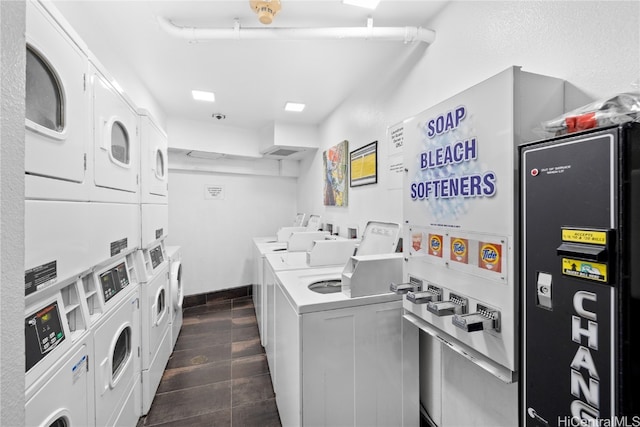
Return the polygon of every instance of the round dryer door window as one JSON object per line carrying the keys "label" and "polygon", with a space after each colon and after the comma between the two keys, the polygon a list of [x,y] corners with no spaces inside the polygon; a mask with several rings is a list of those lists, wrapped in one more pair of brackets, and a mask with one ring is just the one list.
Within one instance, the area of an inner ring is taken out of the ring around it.
{"label": "round dryer door window", "polygon": [[112,356],[112,379],[115,379],[124,367],[131,353],[131,327],[126,327],[121,332],[116,342]]}
{"label": "round dryer door window", "polygon": [[56,419],[54,422],[49,425],[49,427],[68,427],[69,425],[69,423],[66,417],[63,417]]}
{"label": "round dryer door window", "polygon": [[124,125],[118,121],[114,121],[111,130],[111,153],[114,159],[123,164],[128,165],[130,161],[130,148],[129,137]]}
{"label": "round dryer door window", "polygon": [[25,114],[27,119],[39,125],[56,132],[62,132],[64,125],[63,102],[63,92],[59,80],[54,72],[45,60],[35,51],[31,47],[27,46],[26,63],[26,98],[25,103],[26,110]]}
{"label": "round dryer door window", "polygon": [[164,158],[163,154],[161,150],[157,150],[156,153],[156,170],[155,172],[157,177],[161,179],[164,178],[165,173]]}

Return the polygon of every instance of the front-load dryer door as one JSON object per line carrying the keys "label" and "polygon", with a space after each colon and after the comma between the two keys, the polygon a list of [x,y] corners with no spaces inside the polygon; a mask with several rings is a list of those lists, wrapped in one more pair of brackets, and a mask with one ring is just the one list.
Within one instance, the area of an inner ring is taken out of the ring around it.
{"label": "front-load dryer door", "polygon": [[[152,202],[157,203],[162,201],[162,198],[166,198],[168,194],[167,163],[167,138],[165,134],[153,124],[148,117],[142,116],[141,121],[143,144],[141,164],[141,171],[143,202]],[[153,198],[149,200],[143,200],[148,194]]]}
{"label": "front-load dryer door", "polygon": [[40,6],[27,1],[26,46],[26,55],[25,170],[27,174],[71,182],[80,183],[85,179],[85,144],[90,134],[89,101],[85,91],[85,80],[88,70],[88,61],[86,56],[80,49]]}
{"label": "front-load dryer door", "polygon": [[94,182],[96,186],[131,193],[138,193],[139,152],[138,116],[126,101],[104,77],[99,71],[92,69],[94,128]]}

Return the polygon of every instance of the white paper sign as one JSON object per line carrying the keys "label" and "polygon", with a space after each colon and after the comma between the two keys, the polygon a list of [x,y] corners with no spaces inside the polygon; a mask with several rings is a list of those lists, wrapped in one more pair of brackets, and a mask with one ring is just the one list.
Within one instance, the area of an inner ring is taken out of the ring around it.
{"label": "white paper sign", "polygon": [[400,123],[400,124],[392,126],[388,128],[388,136],[389,148],[388,155],[392,156],[403,152],[404,144],[404,123]]}
{"label": "white paper sign", "polygon": [[204,198],[208,200],[224,200],[224,186],[220,185],[215,185],[207,184],[204,188]]}
{"label": "white paper sign", "polygon": [[395,189],[402,188],[403,184],[403,179],[404,167],[403,160],[404,156],[402,154],[398,154],[392,155],[388,157],[388,189]]}

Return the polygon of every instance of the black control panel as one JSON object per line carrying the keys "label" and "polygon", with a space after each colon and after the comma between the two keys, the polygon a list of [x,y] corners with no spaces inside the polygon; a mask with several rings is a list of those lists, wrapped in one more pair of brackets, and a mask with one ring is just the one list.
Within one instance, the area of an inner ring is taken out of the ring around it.
{"label": "black control panel", "polygon": [[153,269],[155,270],[164,260],[161,246],[156,246],[150,250],[150,256],[152,264]]}
{"label": "black control panel", "polygon": [[65,336],[61,320],[57,302],[54,302],[35,313],[25,318],[25,347],[26,359],[25,372],[27,372],[36,364],[45,357],[65,339]]}
{"label": "black control panel", "polygon": [[130,283],[125,263],[123,262],[111,269],[100,274],[100,281],[105,302],[109,301],[113,297]]}

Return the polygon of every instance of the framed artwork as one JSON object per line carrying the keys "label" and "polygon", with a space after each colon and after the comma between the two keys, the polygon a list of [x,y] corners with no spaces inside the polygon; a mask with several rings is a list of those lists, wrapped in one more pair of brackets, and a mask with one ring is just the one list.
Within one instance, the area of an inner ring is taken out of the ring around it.
{"label": "framed artwork", "polygon": [[348,205],[347,167],[348,141],[345,140],[323,152],[324,194],[324,206],[338,206],[342,207]]}
{"label": "framed artwork", "polygon": [[377,183],[377,140],[371,143],[353,151],[350,154],[350,186],[354,187]]}

